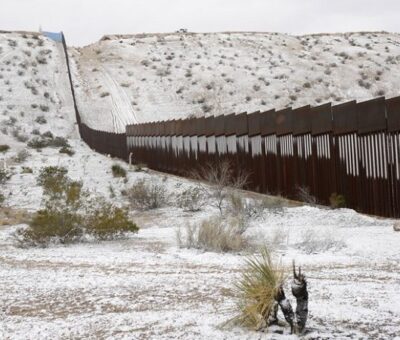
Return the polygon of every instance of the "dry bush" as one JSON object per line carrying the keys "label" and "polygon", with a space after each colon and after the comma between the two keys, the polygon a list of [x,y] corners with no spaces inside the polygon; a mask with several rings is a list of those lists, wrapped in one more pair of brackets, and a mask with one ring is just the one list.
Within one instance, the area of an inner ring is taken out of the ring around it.
{"label": "dry bush", "polygon": [[179,207],[183,209],[184,211],[188,211],[192,212],[199,211],[204,206],[205,202],[204,192],[202,191],[200,187],[190,187],[181,193],[177,198],[177,202]]}
{"label": "dry bush", "polygon": [[208,197],[212,206],[216,207],[220,211],[221,215],[226,204],[226,200],[232,191],[232,189],[242,189],[248,182],[249,175],[240,169],[235,174],[232,164],[228,161],[222,161],[215,164],[208,164],[190,173],[191,177],[199,180],[206,181],[212,185],[209,187],[202,187],[202,188]]}
{"label": "dry bush", "polygon": [[297,196],[299,200],[308,204],[312,205],[316,205],[317,203],[317,199],[310,193],[310,189],[307,187],[306,187],[301,186],[297,187]]}
{"label": "dry bush", "polygon": [[8,170],[0,168],[0,184],[4,184],[11,178],[11,174]]}
{"label": "dry bush", "polygon": [[223,219],[219,217],[212,217],[214,218],[207,219],[196,225],[191,225],[187,226],[184,235],[179,227],[177,230],[176,235],[178,246],[184,248],[193,248],[216,252],[236,252],[241,251],[249,247],[248,239],[244,235],[246,227],[242,225],[240,220],[236,218]]}
{"label": "dry bush", "polygon": [[240,217],[244,220],[248,220],[262,216],[264,210],[268,208],[268,204],[266,200],[261,200],[245,199],[241,197],[240,193],[235,193],[233,192],[229,194],[228,207],[228,211],[231,215]]}
{"label": "dry bush", "polygon": [[319,253],[328,251],[329,250],[339,250],[346,247],[346,244],[343,239],[339,237],[330,230],[321,230],[317,231],[313,229],[306,229],[301,235],[301,241],[297,246],[307,254]]}
{"label": "dry bush", "polygon": [[166,204],[167,200],[167,192],[164,184],[149,180],[142,179],[138,181],[128,190],[127,195],[131,205],[134,209],[145,210],[154,209],[159,208]]}
{"label": "dry bush", "polygon": [[268,248],[263,248],[259,256],[251,255],[246,260],[245,267],[238,282],[235,284],[238,300],[237,304],[238,314],[233,320],[236,324],[257,330],[268,325],[268,321],[273,313],[276,298],[284,281],[284,271],[281,263],[274,262]]}
{"label": "dry bush", "polygon": [[14,158],[13,158],[15,162],[20,163],[25,162],[27,160],[30,155],[30,154],[27,150],[23,149],[21,150],[20,150]]}

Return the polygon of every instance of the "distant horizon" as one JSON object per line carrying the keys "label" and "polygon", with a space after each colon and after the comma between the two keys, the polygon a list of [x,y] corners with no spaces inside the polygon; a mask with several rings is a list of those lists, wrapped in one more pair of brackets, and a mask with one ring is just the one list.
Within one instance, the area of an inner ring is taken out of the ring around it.
{"label": "distant horizon", "polygon": [[[293,36],[299,36],[328,35],[332,35],[364,33],[379,33],[396,34],[400,34],[400,32],[393,31],[379,30],[368,30],[348,31],[326,32],[295,33],[282,32],[276,31],[250,31],[246,30],[238,31],[240,30],[224,31],[189,31],[180,34],[230,34],[248,33],[257,34],[279,34]],[[175,31],[141,32],[127,33],[129,32],[121,33],[106,33],[100,36],[96,39],[83,45],[78,45],[70,44],[68,35],[65,31],[61,30],[50,30],[42,28],[42,32],[59,33],[64,33],[66,41],[69,46],[76,47],[82,47],[90,45],[100,41],[106,36],[124,36],[147,35],[155,35],[160,34],[164,35],[175,34],[179,34],[176,29]],[[4,29],[0,27],[0,32],[17,33],[36,33],[40,34],[40,30],[18,30]]]}
{"label": "distant horizon", "polygon": [[378,2],[370,0],[339,0],[332,2],[317,0],[228,0],[171,0],[167,2],[163,0],[104,0],[100,1],[88,0],[3,0],[0,21],[1,28],[13,31],[19,30],[37,31],[41,25],[43,30],[54,32],[64,31],[70,46],[84,46],[95,42],[105,35],[173,32],[183,27],[192,32],[200,33],[207,32],[211,33],[235,31],[240,32],[279,32],[292,35],[324,34],[371,31],[376,32],[384,31],[396,33],[400,31],[400,24],[397,13],[400,13],[400,2],[396,0],[382,0]]}

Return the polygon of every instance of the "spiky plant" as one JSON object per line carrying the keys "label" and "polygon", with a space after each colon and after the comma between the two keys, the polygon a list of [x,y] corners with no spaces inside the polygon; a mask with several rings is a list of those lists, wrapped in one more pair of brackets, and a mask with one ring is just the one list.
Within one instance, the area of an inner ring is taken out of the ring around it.
{"label": "spiky plant", "polygon": [[284,272],[281,263],[275,263],[272,259],[271,255],[268,249],[264,247],[259,256],[254,255],[250,256],[246,259],[246,265],[240,280],[236,285],[236,289],[239,297],[237,306],[239,310],[238,316],[234,318],[235,322],[243,326],[255,329],[259,329],[264,326],[268,326],[268,320],[273,311],[277,295],[284,280]]}

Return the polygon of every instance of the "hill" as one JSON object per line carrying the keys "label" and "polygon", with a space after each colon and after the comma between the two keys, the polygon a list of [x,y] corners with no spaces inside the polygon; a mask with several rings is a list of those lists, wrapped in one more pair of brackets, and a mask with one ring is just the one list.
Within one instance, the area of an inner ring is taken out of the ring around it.
{"label": "hill", "polygon": [[361,100],[384,95],[388,97],[399,95],[400,74],[396,71],[400,63],[400,35],[381,32],[363,32],[343,34],[323,34],[296,36],[274,33],[189,33],[122,35],[105,36],[98,42],[82,48],[71,48],[70,53],[74,62],[74,78],[78,99],[78,105],[87,124],[94,128],[122,132],[128,123],[160,120],[197,115],[214,115],[280,108],[291,106],[295,107],[332,101],[336,103],[354,99]]}

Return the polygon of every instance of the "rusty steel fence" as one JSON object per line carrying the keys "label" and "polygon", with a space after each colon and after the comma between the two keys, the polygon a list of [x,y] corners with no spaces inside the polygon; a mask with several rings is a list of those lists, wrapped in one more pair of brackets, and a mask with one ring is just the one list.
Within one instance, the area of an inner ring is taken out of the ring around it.
{"label": "rusty steel fence", "polygon": [[83,140],[94,150],[100,153],[127,160],[127,154],[126,133],[114,133],[96,130],[91,128],[82,122],[78,108],[71,73],[70,64],[65,37],[61,31],[61,36],[66,62],[69,80],[76,118],[80,135]]}
{"label": "rusty steel fence", "polygon": [[127,143],[127,152],[132,154],[133,163],[144,163],[152,169],[185,176],[192,170],[207,163],[229,160],[236,169],[241,169],[251,174],[247,189],[259,192],[280,195],[290,198],[298,199],[299,188],[306,188],[319,203],[329,205],[333,194],[343,196],[347,207],[369,214],[391,217],[400,217],[400,97],[388,99],[382,97],[359,103],[353,101],[338,105],[325,104],[315,107],[305,106],[297,109],[287,108],[277,111],[246,113],[130,125],[126,127]]}

